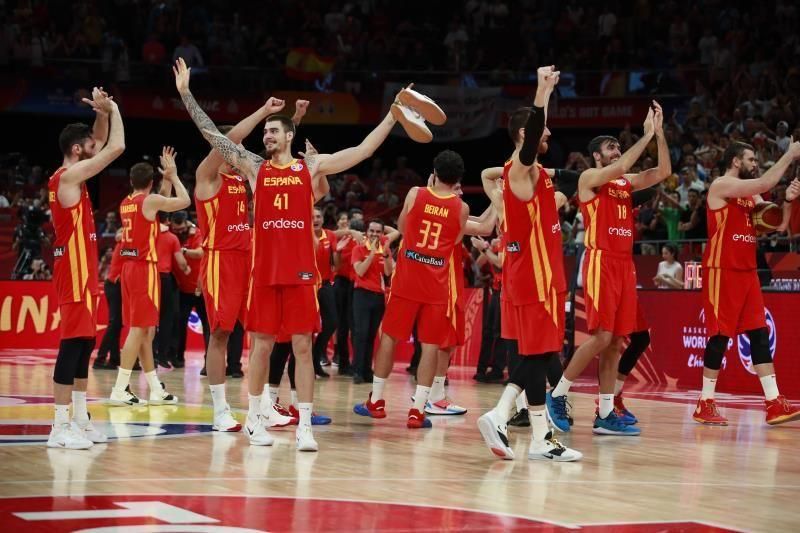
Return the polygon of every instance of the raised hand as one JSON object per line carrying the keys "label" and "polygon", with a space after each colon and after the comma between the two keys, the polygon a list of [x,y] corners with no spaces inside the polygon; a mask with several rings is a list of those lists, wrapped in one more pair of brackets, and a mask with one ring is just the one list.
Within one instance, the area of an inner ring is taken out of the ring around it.
{"label": "raised hand", "polygon": [[554,71],[554,65],[548,66],[542,66],[537,69],[537,80],[538,84],[544,84],[549,77],[551,76]]}
{"label": "raised hand", "polygon": [[659,103],[654,100],[652,102],[652,106],[654,110],[653,119],[654,126],[656,134],[663,134],[663,110]]}
{"label": "raised hand", "polygon": [[349,243],[352,239],[350,235],[345,235],[337,241],[336,251],[339,252],[343,251],[344,249]]}
{"label": "raised hand", "polygon": [[113,97],[109,97],[102,87],[94,87],[92,91],[92,99],[82,98],[82,101],[90,106],[96,113],[105,114],[110,114],[116,105],[113,101]]}
{"label": "raised hand", "polygon": [[164,178],[173,181],[177,178],[177,168],[175,158],[177,154],[173,147],[166,146],[162,148],[162,153],[160,156],[160,166],[158,169]]}
{"label": "raised hand", "polygon": [[295,117],[302,118],[307,112],[310,102],[307,100],[297,99],[295,105]]}
{"label": "raised hand", "polygon": [[489,243],[485,241],[482,237],[478,236],[471,237],[471,242],[476,249],[483,251],[489,248]]}
{"label": "raised hand", "polygon": [[311,156],[319,154],[318,153],[317,149],[312,145],[308,139],[306,139],[305,142],[305,151],[303,152],[299,152],[297,153],[303,157],[303,158],[307,158],[307,156]]}
{"label": "raised hand", "polygon": [[800,141],[795,141],[792,135],[791,139],[790,144],[786,152],[788,154],[795,160],[800,159]]}
{"label": "raised hand", "polygon": [[189,91],[190,72],[191,68],[188,67],[183,59],[180,56],[173,67],[173,72],[175,77],[177,91],[182,94]]}
{"label": "raised hand", "polygon": [[285,106],[285,101],[272,97],[270,97],[263,106],[268,115],[271,115],[280,112]]}
{"label": "raised hand", "polygon": [[786,190],[786,200],[790,202],[794,200],[800,196],[800,181],[795,177],[789,185]]}
{"label": "raised hand", "polygon": [[649,109],[643,125],[644,132],[646,136],[651,136],[654,132],[654,115],[655,113],[653,107],[650,107]]}

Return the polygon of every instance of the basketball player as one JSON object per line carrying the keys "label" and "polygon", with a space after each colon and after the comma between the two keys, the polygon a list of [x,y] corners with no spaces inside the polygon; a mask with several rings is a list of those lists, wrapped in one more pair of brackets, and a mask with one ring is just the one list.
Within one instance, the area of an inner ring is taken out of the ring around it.
{"label": "basketball player", "polygon": [[[159,319],[160,285],[156,240],[159,232],[158,211],[173,212],[187,208],[191,201],[185,188],[178,178],[174,149],[164,146],[160,160],[163,181],[160,194],[151,194],[154,170],[149,162],[136,163],[129,171],[133,192],[121,202],[120,208],[123,230],[121,255],[125,258],[122,268],[123,323],[130,328],[121,353],[122,359],[117,378],[110,397],[110,403],[121,405],[146,405],[146,401],[140,399],[131,392],[129,384],[131,373],[138,356],[150,389],[149,404],[176,404],[179,398],[167,392],[158,378],[154,364],[152,342]],[[172,185],[175,187],[176,197],[170,197]]]}
{"label": "basketball player", "polygon": [[[246,317],[247,297],[251,267],[251,245],[252,233],[248,211],[248,198],[245,183],[216,150],[212,150],[197,167],[195,195],[199,225],[204,236],[203,247],[205,251],[201,268],[201,285],[211,332],[206,363],[206,368],[214,410],[213,431],[238,432],[242,427],[232,414],[226,399],[225,384],[225,355],[228,341],[237,321],[244,323]],[[230,141],[239,145],[264,119],[283,108],[283,101],[270,97],[264,105],[226,132]],[[266,423],[279,414],[271,410],[264,414]],[[305,111],[306,103],[297,107]]]}
{"label": "basketball player", "polygon": [[403,208],[398,218],[398,229],[404,236],[398,253],[396,269],[382,326],[383,332],[376,357],[372,390],[367,401],[354,407],[355,414],[377,418],[386,418],[384,388],[393,366],[393,354],[398,340],[408,338],[416,321],[422,349],[421,361],[417,370],[417,384],[413,405],[408,414],[407,427],[414,429],[432,427],[424,414],[437,366],[437,350],[448,346],[450,331],[456,328],[457,266],[454,258],[460,245],[469,214],[469,207],[460,198],[456,191],[465,171],[461,155],[446,149],[434,158],[433,185],[425,188],[413,187],[406,196]]}
{"label": "basketball player", "polygon": [[[800,409],[792,405],[779,393],[769,343],[769,334],[765,320],[764,303],[756,268],[756,233],[750,218],[755,205],[763,201],[760,195],[772,189],[786,172],[793,161],[800,160],[800,142],[793,141],[782,157],[761,177],[756,177],[758,163],[753,146],[740,142],[732,142],[725,151],[723,162],[726,166],[726,173],[712,183],[708,192],[707,204],[709,241],[703,256],[703,283],[702,294],[708,340],[704,354],[703,387],[693,418],[702,424],[727,425],[727,419],[720,414],[714,400],[715,385],[729,340],[746,331],[750,341],[753,368],[759,377],[764,391],[766,408],[766,422],[772,426],[800,418]],[[790,202],[800,195],[800,183],[795,179],[786,191],[786,200]]]}
{"label": "basketball player", "polygon": [[315,207],[313,213],[313,222],[316,263],[320,273],[320,284],[317,294],[321,318],[321,330],[314,341],[312,352],[315,374],[323,379],[331,377],[322,367],[322,360],[328,361],[326,353],[328,344],[338,324],[335,295],[333,285],[334,274],[341,258],[336,252],[337,239],[333,231],[323,228],[323,217],[321,208]]}
{"label": "basketball player", "polygon": [[[97,316],[98,266],[96,232],[92,208],[85,182],[102,171],[121,155],[125,148],[123,123],[116,103],[100,88],[93,88],[92,99],[82,99],[97,113],[93,129],[84,124],[70,124],[63,129],[59,137],[59,144],[63,157],[62,165],[48,180],[48,193],[55,235],[53,250],[54,260],[54,280],[60,313],[60,343],[53,375],[55,412],[54,422],[47,443],[48,447],[72,449],[87,449],[95,443],[107,442],[107,436],[93,428],[86,406],[86,394],[90,356],[95,344]],[[70,424],[69,405],[73,402],[73,422]]]}
{"label": "basketball player", "polygon": [[563,344],[565,285],[561,288],[559,278],[563,278],[563,257],[560,228],[553,181],[544,169],[536,163],[537,155],[545,150],[549,132],[545,125],[547,104],[560,74],[551,67],[540,67],[537,72],[538,84],[532,109],[521,110],[512,116],[509,126],[516,148],[504,168],[503,187],[504,223],[507,259],[506,265],[510,302],[509,311],[522,360],[513,373],[496,407],[479,418],[478,427],[489,449],[503,459],[514,459],[514,454],[507,439],[507,426],[512,406],[522,390],[526,392],[532,431],[528,457],[533,460],[576,461],[582,457],[581,453],[566,447],[553,438],[545,413],[545,393],[548,364],[552,357],[556,357]]}
{"label": "basketball player", "polygon": [[[566,394],[571,384],[599,352],[600,356],[599,380],[600,384],[599,407],[592,430],[595,434],[636,436],[640,434],[640,429],[630,424],[614,410],[614,391],[622,340],[637,328],[637,301],[635,269],[632,257],[633,241],[632,192],[652,187],[672,174],[669,153],[663,130],[663,113],[659,104],[654,101],[644,122],[644,135],[624,154],[620,153],[619,143],[615,138],[607,136],[597,137],[590,142],[589,151],[596,165],[582,173],[578,185],[578,195],[587,231],[585,241],[588,256],[584,258],[582,272],[586,293],[587,321],[591,337],[577,349],[557,386],[548,395],[548,408],[554,424],[560,431],[569,431]],[[627,174],[654,136],[657,140],[658,166],[636,174]]]}
{"label": "basketball player", "polygon": [[294,125],[288,117],[274,114],[266,119],[263,139],[268,160],[246,150],[221,134],[197,103],[189,89],[190,70],[180,57],[174,68],[177,88],[192,119],[208,142],[233,166],[250,181],[254,196],[254,225],[252,278],[249,293],[246,326],[255,339],[250,358],[249,385],[249,410],[245,428],[252,444],[269,445],[273,442],[261,420],[260,403],[269,354],[279,331],[292,335],[293,350],[297,361],[296,378],[300,419],[296,433],[296,443],[298,451],[318,451],[311,425],[314,374],[311,358],[311,335],[320,326],[315,289],[319,276],[315,262],[312,229],[312,207],[315,200],[324,196],[330,190],[325,175],[344,171],[370,157],[386,138],[396,122],[391,113],[357,146],[336,153],[307,156],[303,162],[293,159],[291,152],[291,143],[295,134]]}

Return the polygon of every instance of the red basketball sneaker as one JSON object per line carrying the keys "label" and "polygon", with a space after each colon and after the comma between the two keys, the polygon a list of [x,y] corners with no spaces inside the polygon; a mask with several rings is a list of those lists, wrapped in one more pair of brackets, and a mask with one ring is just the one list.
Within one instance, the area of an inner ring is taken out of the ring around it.
{"label": "red basketball sneaker", "polygon": [[712,399],[705,400],[699,399],[697,406],[693,414],[693,419],[701,424],[727,426],[728,422],[726,418],[721,415],[714,400]]}
{"label": "red basketball sneaker", "polygon": [[800,418],[800,409],[790,404],[783,395],[779,395],[776,399],[769,401],[770,400],[765,401],[766,407],[766,422],[771,425],[775,425],[791,421]]}
{"label": "red basketball sneaker", "polygon": [[369,398],[365,403],[354,405],[353,411],[357,414],[374,418],[386,418],[385,404],[385,400],[381,399],[373,403],[371,400],[371,392]]}
{"label": "red basketball sneaker", "polygon": [[432,427],[430,420],[426,419],[425,415],[416,409],[413,408],[409,410],[407,425],[407,427],[413,429],[428,428]]}

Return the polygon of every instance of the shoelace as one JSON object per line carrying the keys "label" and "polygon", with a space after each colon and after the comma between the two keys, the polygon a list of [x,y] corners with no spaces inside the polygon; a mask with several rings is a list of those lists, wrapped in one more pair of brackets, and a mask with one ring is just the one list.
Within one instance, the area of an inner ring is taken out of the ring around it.
{"label": "shoelace", "polygon": [[715,416],[721,416],[717,407],[716,403],[714,403],[712,402],[710,408],[711,406],[712,415]]}
{"label": "shoelace", "polygon": [[549,438],[551,439],[547,439],[552,445],[561,450],[563,450],[567,448],[554,437]]}
{"label": "shoelace", "polygon": [[572,407],[567,400],[566,396],[552,398],[554,410],[557,416],[565,418],[568,416],[568,409]]}

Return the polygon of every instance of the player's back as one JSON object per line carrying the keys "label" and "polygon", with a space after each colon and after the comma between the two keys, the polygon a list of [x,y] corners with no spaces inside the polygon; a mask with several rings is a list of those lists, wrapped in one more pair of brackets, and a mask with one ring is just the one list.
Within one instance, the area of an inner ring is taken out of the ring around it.
{"label": "player's back", "polygon": [[97,295],[98,291],[98,262],[95,224],[91,204],[85,184],[81,184],[80,200],[73,206],[63,207],[58,198],[58,192],[61,176],[67,169],[62,167],[55,172],[48,182],[49,202],[55,234],[55,240],[53,244],[54,266],[54,279],[59,300],[62,303],[82,301],[86,292]]}
{"label": "player's back", "polygon": [[736,270],[756,270],[756,245],[757,239],[755,229],[752,224],[751,214],[756,204],[752,197],[745,198],[730,198],[724,207],[714,210],[707,206],[707,224],[709,240],[703,255],[703,265],[705,269],[712,268],[722,268]]}
{"label": "player's back", "polygon": [[265,161],[259,170],[254,193],[253,281],[256,286],[292,285],[308,285],[316,283],[319,277],[316,265],[312,221],[314,198],[311,174],[303,160],[293,160],[289,164],[281,166],[273,165],[271,161]]}
{"label": "player's back", "polygon": [[584,219],[585,235],[584,244],[590,250],[599,250],[622,256],[632,256],[633,240],[632,184],[629,180],[622,176],[605,184],[598,189],[594,198],[588,202],[582,202],[580,208]]}
{"label": "player's back", "polygon": [[123,258],[128,261],[144,261],[156,264],[158,259],[156,244],[159,231],[159,225],[157,221],[147,219],[143,212],[143,204],[147,195],[140,192],[126,197],[120,204],[120,216],[122,223],[122,247],[120,253]]}
{"label": "player's back", "polygon": [[461,252],[456,249],[461,231],[462,200],[455,194],[439,195],[430,188],[419,188],[414,202],[406,215],[404,237],[399,250],[395,274],[392,280],[392,293],[410,300],[434,304],[444,304],[455,298],[457,293],[457,268],[461,268]]}
{"label": "player's back", "polygon": [[206,200],[195,199],[198,217],[198,223],[205,238],[203,242],[203,248],[207,250],[220,251],[233,251],[246,252],[250,251],[252,239],[247,207],[248,203],[247,192],[244,179],[236,175],[230,175],[220,173],[221,183],[217,194]]}

